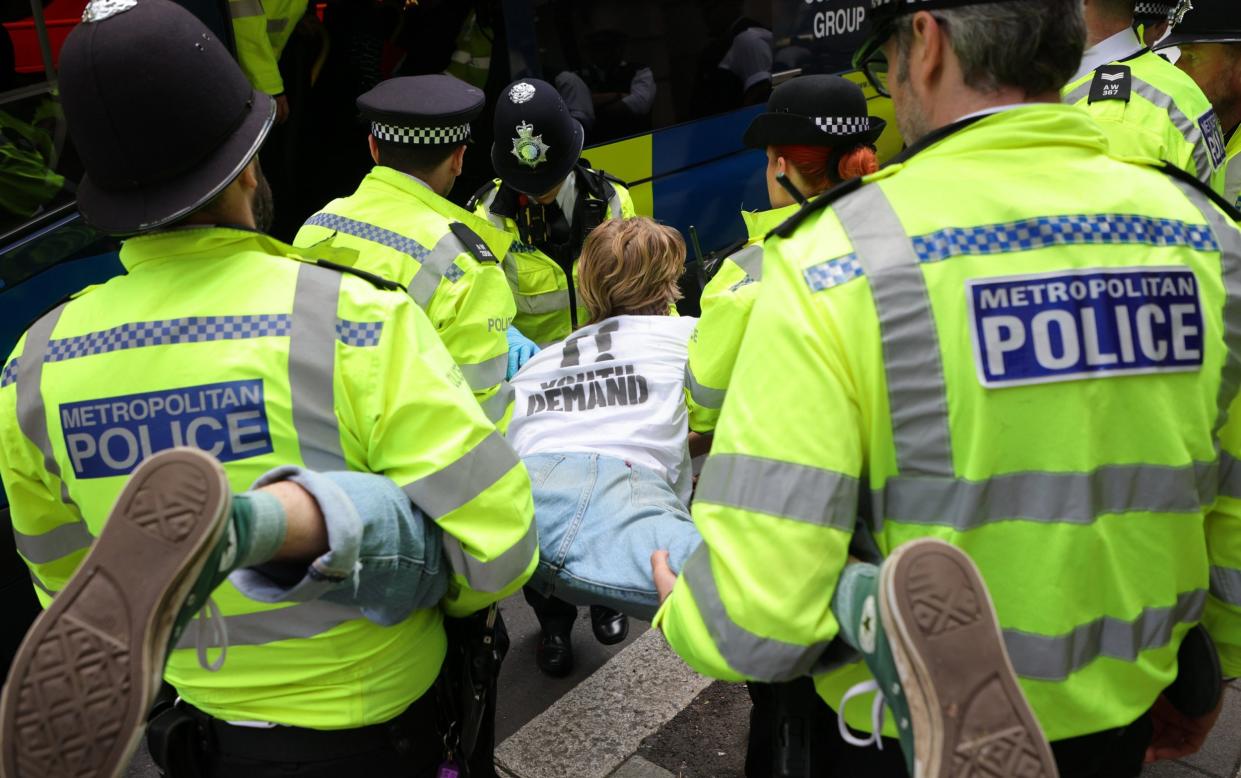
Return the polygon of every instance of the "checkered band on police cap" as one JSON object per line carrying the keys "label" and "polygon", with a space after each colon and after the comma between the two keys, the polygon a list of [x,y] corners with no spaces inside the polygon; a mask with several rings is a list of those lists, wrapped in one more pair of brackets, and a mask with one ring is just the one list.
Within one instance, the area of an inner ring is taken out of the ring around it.
{"label": "checkered band on police cap", "polygon": [[470,137],[470,124],[441,127],[411,127],[387,124],[380,122],[371,122],[371,132],[377,140],[401,144],[438,145],[457,144],[467,141]]}
{"label": "checkered band on police cap", "polygon": [[815,123],[819,130],[830,135],[846,136],[859,134],[867,131],[872,127],[869,117],[844,116],[846,117],[814,117]]}
{"label": "checkered band on police cap", "polygon": [[1174,0],[1167,0],[1163,1],[1155,0],[1140,0],[1135,7],[1135,15],[1142,16],[1165,16],[1169,14],[1177,7],[1178,3]]}

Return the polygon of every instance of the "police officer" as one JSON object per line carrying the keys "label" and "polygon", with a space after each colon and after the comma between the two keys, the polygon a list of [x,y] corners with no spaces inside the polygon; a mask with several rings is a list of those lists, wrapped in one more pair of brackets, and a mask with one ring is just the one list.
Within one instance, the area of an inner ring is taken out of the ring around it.
{"label": "police officer", "polygon": [[[444,617],[471,614],[516,590],[538,564],[528,478],[514,454],[474,403],[424,313],[393,285],[329,263],[311,261],[255,230],[252,211],[257,189],[256,155],[274,121],[274,102],[251,87],[226,50],[189,12],[166,0],[108,0],[92,4],[63,47],[60,82],[69,130],[86,168],[77,202],[86,221],[104,232],[127,236],[119,255],[128,272],[55,307],[27,331],[0,373],[0,464],[18,545],[46,605],[79,567],[130,472],[149,455],[178,444],[199,447],[222,461],[230,484],[238,492],[276,465],[295,464],[318,470],[355,470],[386,475],[441,527],[453,581],[440,608],[418,610],[392,626],[379,627],[354,608],[319,600],[295,604],[256,602],[227,582],[214,591],[221,619],[187,628],[171,652],[164,676],[202,725],[209,752],[199,757],[206,774],[338,774],[342,758],[382,774],[432,771],[439,759],[431,690],[445,655]],[[92,749],[120,749],[112,709],[90,692],[103,682],[109,700],[125,666],[85,653],[72,667],[81,700],[77,732],[98,732],[96,745],[42,749],[43,739],[25,734],[16,778],[62,772],[56,758],[97,758]],[[226,671],[216,674],[200,667],[198,651],[228,646]],[[96,593],[94,611],[109,629],[128,614],[106,609],[113,599]],[[177,533],[176,504],[155,503],[153,513],[168,508],[169,532]]]}
{"label": "police officer", "polygon": [[462,168],[472,120],[484,109],[483,91],[450,76],[438,74],[389,79],[358,98],[358,108],[370,125],[369,148],[376,165],[352,195],[331,202],[308,220],[294,239],[295,246],[344,249],[354,254],[342,260],[362,270],[399,282],[427,313],[481,405],[494,423],[505,424],[513,392],[506,381],[509,349],[506,334],[516,310],[500,262],[512,238],[446,199]]}
{"label": "police officer", "polygon": [[1159,44],[1159,49],[1178,46],[1181,52],[1176,65],[1190,75],[1206,94],[1213,105],[1227,144],[1225,151],[1225,198],[1241,209],[1241,132],[1237,131],[1241,123],[1241,5],[1223,0],[1195,0],[1193,5],[1171,35]]}
{"label": "police officer", "polygon": [[1085,0],[1088,48],[1077,74],[1063,90],[1064,103],[1081,106],[1091,114],[1108,135],[1114,155],[1136,157],[1168,161],[1223,193],[1223,160],[1219,122],[1209,101],[1192,79],[1145,46],[1133,31],[1135,0]]}
{"label": "police officer", "polygon": [[[705,542],[675,578],[655,557],[657,581],[671,592],[656,620],[673,648],[695,669],[717,678],[775,680],[813,672],[839,631],[867,625],[867,609],[837,622],[826,609],[853,540],[869,538],[885,557],[920,538],[942,537],[975,559],[991,592],[1009,657],[1064,775],[1138,775],[1145,757],[1169,758],[1197,749],[1219,714],[1218,674],[1198,706],[1176,709],[1160,696],[1178,674],[1178,646],[1200,620],[1217,643],[1224,676],[1241,674],[1241,515],[1241,488],[1228,474],[1241,448],[1237,316],[1241,299],[1241,234],[1210,189],[1179,171],[1121,162],[1108,154],[1107,138],[1086,114],[1057,100],[1085,38],[1079,0],[888,0],[870,15],[874,26],[855,62],[892,96],[907,150],[876,175],[838,187],[776,229],[765,246],[764,280],[744,339],[713,446],[697,487],[694,518]],[[907,707],[880,724],[886,737],[904,731],[908,716],[940,718],[918,776],[968,775],[978,759],[1005,758],[994,774],[1051,775],[1051,767],[1019,769],[1032,730],[973,706],[1001,700],[1000,684],[963,682],[981,664],[1001,676],[990,642],[969,639],[980,612],[957,583],[929,575],[907,579],[921,614],[912,630],[956,651],[949,675],[931,668],[927,709]],[[819,693],[854,730],[875,732],[866,698],[844,706],[845,691],[868,676],[852,665],[815,678]],[[842,728],[833,775],[903,775],[907,767],[894,752],[845,748]]]}
{"label": "police officer", "polygon": [[743,248],[726,256],[704,289],[701,300],[701,316],[689,348],[686,386],[691,430],[707,434],[714,430],[748,319],[762,279],[763,240],[768,232],[791,216],[802,203],[841,182],[879,169],[873,146],[887,126],[883,119],[868,115],[865,96],[860,87],[838,76],[812,75],[789,80],[774,90],[765,112],[755,117],[743,135],[746,146],[765,149],[767,188],[771,210],[741,213],[749,236]]}
{"label": "police officer", "polygon": [[[586,321],[585,309],[577,303],[577,260],[587,234],[606,219],[633,217],[634,207],[628,192],[620,182],[581,163],[584,129],[570,114],[554,86],[537,79],[522,79],[504,88],[495,110],[492,162],[500,177],[477,192],[468,206],[496,227],[505,230],[514,241],[503,265],[517,310],[513,329],[542,346],[562,339]],[[540,669],[555,678],[570,674],[574,665],[570,633],[578,610],[571,604],[527,589],[523,592],[538,617],[542,632],[535,659]],[[622,642],[629,631],[626,616],[610,608],[591,606],[592,629],[597,640],[606,645]]]}
{"label": "police officer", "polygon": [[1143,41],[1147,47],[1154,48],[1155,43],[1164,37],[1170,27],[1170,17],[1177,9],[1180,4],[1177,0],[1137,0],[1134,11],[1134,21]]}
{"label": "police officer", "polygon": [[584,308],[579,305],[576,284],[576,262],[586,235],[604,219],[633,217],[634,207],[628,191],[620,181],[585,165],[580,158],[585,134],[553,86],[539,79],[522,79],[504,88],[496,104],[491,158],[498,178],[478,191],[467,205],[515,240],[504,265],[517,307],[515,328],[541,346],[558,341],[586,322]]}
{"label": "police officer", "polygon": [[276,105],[276,123],[283,123],[289,115],[290,108],[279,66],[280,57],[297,24],[305,14],[308,6],[307,0],[228,0],[238,61],[253,87],[273,97]]}

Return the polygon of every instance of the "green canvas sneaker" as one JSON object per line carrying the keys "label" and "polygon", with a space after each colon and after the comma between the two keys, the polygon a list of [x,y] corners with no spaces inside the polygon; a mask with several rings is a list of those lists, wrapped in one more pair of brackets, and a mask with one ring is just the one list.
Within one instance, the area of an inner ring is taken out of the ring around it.
{"label": "green canvas sneaker", "polygon": [[135,470],[119,496],[101,532],[79,569],[30,629],[15,658],[0,701],[0,773],[7,778],[98,778],[121,775],[139,742],[150,706],[159,687],[168,653],[187,623],[236,564],[239,535],[249,532],[246,520],[232,520],[230,489],[223,470],[213,458],[197,449],[179,448],[156,453]]}
{"label": "green canvas sneaker", "polygon": [[879,745],[883,705],[891,711],[910,775],[914,778],[1055,778],[1058,774],[1050,747],[1018,684],[986,586],[970,558],[958,548],[936,539],[923,539],[900,546],[879,568],[864,564],[848,564],[833,599],[832,608],[841,626],[841,638],[861,653],[875,680],[849,690],[838,709],[854,696],[875,690],[872,737],[864,740],[849,733],[841,715],[841,737],[856,746]]}

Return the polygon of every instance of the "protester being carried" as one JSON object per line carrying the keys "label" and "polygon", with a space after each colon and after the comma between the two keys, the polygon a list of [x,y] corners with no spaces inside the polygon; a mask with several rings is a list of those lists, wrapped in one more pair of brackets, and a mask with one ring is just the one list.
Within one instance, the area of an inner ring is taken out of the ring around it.
{"label": "protester being carried", "polygon": [[701,541],[686,509],[691,489],[687,412],[683,391],[688,342],[697,320],[669,315],[671,306],[680,296],[677,281],[683,271],[686,245],[678,232],[647,218],[605,221],[586,239],[579,263],[580,294],[590,322],[563,341],[540,351],[513,379],[516,406],[508,438],[531,472],[542,557],[531,587],[576,604],[604,604],[645,620],[652,617],[659,603],[648,561],[653,550],[668,549],[674,570]]}

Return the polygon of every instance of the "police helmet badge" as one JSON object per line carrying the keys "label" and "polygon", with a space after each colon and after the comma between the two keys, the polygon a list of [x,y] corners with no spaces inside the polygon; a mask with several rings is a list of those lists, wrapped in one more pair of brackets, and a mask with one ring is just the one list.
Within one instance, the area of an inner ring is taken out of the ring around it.
{"label": "police helmet badge", "polygon": [[513,85],[509,91],[509,98],[515,104],[521,104],[527,102],[532,99],[535,93],[535,88],[532,84],[523,81]]}
{"label": "police helmet badge", "polygon": [[518,136],[512,139],[513,143],[512,153],[522,165],[534,168],[545,161],[549,147],[542,139],[542,135],[534,135],[534,126],[528,122],[524,121],[515,128]]}
{"label": "police helmet badge", "polygon": [[1168,21],[1174,27],[1181,24],[1186,14],[1194,8],[1192,0],[1180,0],[1175,7],[1169,14]]}

